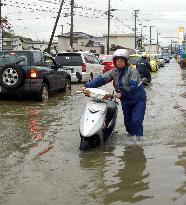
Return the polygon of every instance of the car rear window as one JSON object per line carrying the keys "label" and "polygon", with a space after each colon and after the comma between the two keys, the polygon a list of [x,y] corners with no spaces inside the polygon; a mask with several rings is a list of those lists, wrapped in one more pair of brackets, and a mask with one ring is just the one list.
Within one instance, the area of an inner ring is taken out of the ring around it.
{"label": "car rear window", "polygon": [[128,63],[134,65],[136,65],[141,58],[142,57],[134,56],[129,56],[129,58]]}
{"label": "car rear window", "polygon": [[11,51],[13,52],[5,51],[7,52],[0,52],[0,65],[2,66],[6,64],[10,64],[18,62],[19,60],[23,60],[18,64],[21,65],[27,65],[28,58],[26,53],[24,52],[15,52]]}
{"label": "car rear window", "polygon": [[58,65],[67,66],[82,66],[83,62],[81,55],[79,54],[64,53],[62,54],[58,54],[55,58],[55,60]]}

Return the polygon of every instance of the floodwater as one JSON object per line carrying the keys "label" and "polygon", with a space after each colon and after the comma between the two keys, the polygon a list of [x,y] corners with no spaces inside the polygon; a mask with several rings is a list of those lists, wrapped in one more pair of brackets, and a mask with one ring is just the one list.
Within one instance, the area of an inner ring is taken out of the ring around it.
{"label": "floodwater", "polygon": [[147,95],[148,101],[144,124],[144,138],[142,143],[135,143],[128,139],[123,127],[123,119],[120,105],[117,122],[116,133],[111,141],[105,145],[86,153],[81,153],[78,148],[80,140],[78,130],[80,117],[86,101],[85,97],[81,95],[72,95],[79,85],[73,85],[72,93],[53,95],[46,104],[31,101],[21,100],[17,101],[9,100],[0,100],[0,204],[5,205],[81,205],[124,205],[128,204],[149,205],[186,205],[186,78],[174,60],[172,62],[159,70],[159,72],[153,74],[152,85],[147,88]]}

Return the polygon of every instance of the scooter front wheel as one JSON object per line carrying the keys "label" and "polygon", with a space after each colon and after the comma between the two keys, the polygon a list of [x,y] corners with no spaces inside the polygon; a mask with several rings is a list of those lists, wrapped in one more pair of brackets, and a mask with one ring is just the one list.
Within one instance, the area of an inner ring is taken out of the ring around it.
{"label": "scooter front wheel", "polygon": [[86,151],[91,148],[90,147],[89,139],[86,139],[82,137],[81,140],[79,149],[82,151]]}
{"label": "scooter front wheel", "polygon": [[93,136],[88,138],[81,137],[81,140],[79,149],[82,151],[88,151],[89,149],[96,148],[100,143],[99,137],[96,135]]}

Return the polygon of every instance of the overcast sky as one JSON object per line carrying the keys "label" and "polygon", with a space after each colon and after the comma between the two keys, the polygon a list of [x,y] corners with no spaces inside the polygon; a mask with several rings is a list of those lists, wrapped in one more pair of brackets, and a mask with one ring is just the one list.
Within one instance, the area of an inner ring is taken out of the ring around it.
{"label": "overcast sky", "polygon": [[[156,41],[157,29],[160,33],[159,40],[163,45],[170,43],[171,39],[166,37],[177,37],[178,33],[177,31],[179,26],[184,26],[186,29],[186,0],[179,0],[175,1],[165,0],[111,0],[111,8],[118,10],[112,12],[111,25],[111,33],[116,34],[131,33],[134,26],[134,9],[139,9],[138,20],[137,22],[138,32],[141,33],[141,24],[146,27],[142,27],[142,33],[146,35],[147,39],[149,40],[149,29],[152,25],[152,38]],[[7,16],[16,35],[22,35],[26,37],[30,37],[34,39],[45,40],[49,40],[51,35],[61,0],[1,0],[5,4],[2,8],[2,15]],[[101,36],[107,33],[107,16],[105,13],[108,8],[108,0],[74,0],[77,7],[74,11],[74,31],[80,31],[97,36]],[[63,32],[69,32],[70,17],[68,16],[70,13],[70,0],[66,0],[62,10],[62,13],[55,35],[61,34],[62,30],[61,24],[63,26]]]}

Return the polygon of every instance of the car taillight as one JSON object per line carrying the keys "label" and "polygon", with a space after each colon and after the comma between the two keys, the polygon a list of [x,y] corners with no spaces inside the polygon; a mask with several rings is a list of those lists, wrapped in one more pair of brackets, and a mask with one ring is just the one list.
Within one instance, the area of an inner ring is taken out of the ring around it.
{"label": "car taillight", "polygon": [[108,66],[109,68],[113,68],[114,66],[114,65],[111,61],[109,64],[108,62]]}
{"label": "car taillight", "polygon": [[86,64],[83,64],[82,67],[82,72],[86,72]]}
{"label": "car taillight", "polygon": [[33,78],[37,78],[38,77],[38,73],[37,70],[33,69],[32,69],[30,71],[30,76],[28,77]]}

